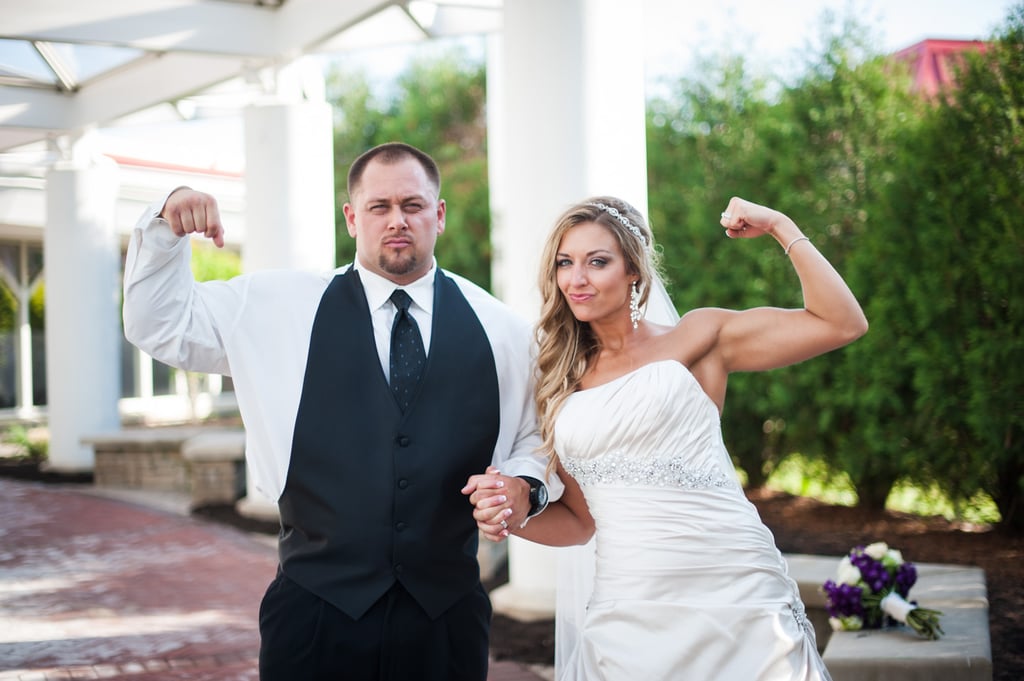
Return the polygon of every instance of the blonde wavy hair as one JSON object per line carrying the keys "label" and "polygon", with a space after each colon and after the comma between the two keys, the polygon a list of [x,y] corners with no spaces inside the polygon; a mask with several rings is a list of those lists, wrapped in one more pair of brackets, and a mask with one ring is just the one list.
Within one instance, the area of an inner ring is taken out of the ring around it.
{"label": "blonde wavy hair", "polygon": [[653,281],[659,277],[660,253],[654,246],[651,230],[637,210],[621,199],[606,196],[588,198],[572,206],[561,215],[546,240],[541,258],[539,288],[542,298],[542,310],[535,329],[538,346],[537,379],[535,385],[535,399],[542,442],[541,451],[549,457],[549,472],[555,467],[554,426],[557,415],[568,397],[577,390],[584,375],[601,348],[588,323],[576,319],[558,286],[556,261],[562,239],[569,230],[582,223],[595,223],[602,226],[615,236],[625,260],[627,272],[638,276],[639,303],[642,308],[647,302]]}

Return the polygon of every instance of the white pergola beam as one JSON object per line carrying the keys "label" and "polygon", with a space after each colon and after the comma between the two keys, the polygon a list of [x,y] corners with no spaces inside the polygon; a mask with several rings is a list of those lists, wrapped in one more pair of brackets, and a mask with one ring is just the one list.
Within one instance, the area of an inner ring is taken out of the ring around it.
{"label": "white pergola beam", "polygon": [[279,23],[276,38],[278,51],[283,53],[301,46],[304,51],[313,50],[333,36],[355,25],[392,5],[399,4],[393,1],[371,0],[352,0],[329,2],[321,0],[288,0],[279,11]]}
{"label": "white pergola beam", "polygon": [[263,58],[295,56],[341,30],[393,3],[380,0],[354,0],[330,2],[319,0],[290,0],[278,9],[238,3],[212,2],[201,0],[93,0],[87,3],[62,0],[38,0],[28,3],[18,0],[1,0],[0,5],[0,37],[92,45],[110,45],[157,52],[176,51]]}
{"label": "white pergola beam", "polygon": [[469,34],[486,34],[498,32],[502,27],[502,12],[491,7],[471,7],[465,6],[453,7],[439,4],[434,22],[429,28],[430,35],[436,37],[453,36]]}
{"label": "white pergola beam", "polygon": [[0,88],[0,128],[12,127],[24,130],[74,130],[91,125],[103,125],[123,116],[163,102],[197,92],[235,76],[244,68],[239,59],[175,53],[161,55],[145,68],[127,69],[110,75],[73,94],[30,88]]}
{"label": "white pergola beam", "polygon": [[150,51],[185,51],[254,56],[269,54],[274,28],[275,10],[233,3],[203,2],[196,0],[139,0],[131,3],[115,0],[95,0],[85,3],[66,2],[62,0],[38,0],[31,3],[20,2],[17,11],[6,11],[0,30],[0,36],[55,42],[126,47]]}
{"label": "white pergola beam", "polygon": [[162,55],[144,69],[132,69],[117,73],[96,82],[76,95],[70,118],[73,127],[78,128],[92,123],[107,124],[122,116],[142,110],[169,100],[193,94],[236,76],[245,69],[238,59],[189,54],[176,53]]}

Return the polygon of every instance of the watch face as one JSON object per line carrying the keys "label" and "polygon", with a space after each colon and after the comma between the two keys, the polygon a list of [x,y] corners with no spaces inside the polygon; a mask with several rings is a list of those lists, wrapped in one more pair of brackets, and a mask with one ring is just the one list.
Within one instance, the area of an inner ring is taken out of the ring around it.
{"label": "watch face", "polygon": [[545,485],[540,485],[537,489],[537,505],[541,508],[547,505],[548,501],[548,493],[547,489]]}

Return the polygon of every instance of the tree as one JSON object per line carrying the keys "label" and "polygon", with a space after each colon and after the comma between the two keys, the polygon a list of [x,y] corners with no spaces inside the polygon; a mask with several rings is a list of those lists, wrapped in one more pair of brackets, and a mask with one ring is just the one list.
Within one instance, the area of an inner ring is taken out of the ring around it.
{"label": "tree", "polygon": [[917,227],[906,236],[918,267],[908,284],[909,316],[918,342],[908,349],[916,395],[917,433],[922,443],[921,470],[928,478],[942,481],[956,498],[967,500],[981,487],[990,493],[1000,512],[1003,526],[1017,532],[1024,530],[1024,274],[1024,239],[1019,226],[1024,209],[1024,6],[1019,3],[1010,13],[1005,27],[983,54],[967,55],[956,77],[957,86],[937,102],[915,146],[911,171],[917,180],[916,192],[897,199],[903,214]]}
{"label": "tree", "polygon": [[[823,53],[814,55],[803,76],[790,86],[750,78],[741,57],[702,63],[700,80],[681,80],[678,102],[654,101],[648,133],[652,215],[656,227],[664,221],[671,231],[657,233],[665,248],[671,278],[683,277],[686,285],[675,289],[675,302],[684,308],[706,305],[746,308],[766,304],[793,307],[803,304],[789,260],[762,242],[721,244],[717,215],[734,193],[777,208],[793,217],[847,279],[861,299],[870,301],[873,276],[859,272],[853,261],[867,250],[866,238],[873,224],[889,225],[878,203],[881,188],[893,181],[892,160],[899,150],[899,130],[913,110],[904,86],[892,84],[892,74],[872,51],[865,29],[850,21],[835,29],[826,15]],[[881,508],[900,470],[886,434],[862,427],[862,400],[879,400],[895,410],[886,387],[867,385],[864,367],[873,361],[862,342],[799,366],[762,374],[733,375],[723,420],[731,451],[753,486],[762,483],[780,459],[794,450],[830,462],[833,467],[850,472],[864,505]]]}
{"label": "tree", "polygon": [[442,196],[447,202],[446,231],[438,241],[436,251],[439,264],[463,275],[486,288],[490,288],[490,218],[487,174],[484,65],[468,58],[463,50],[451,50],[436,57],[415,61],[397,78],[395,96],[382,102],[375,98],[364,76],[335,69],[328,77],[332,103],[338,112],[335,128],[335,169],[338,194],[337,221],[338,263],[351,262],[356,247],[347,232],[341,206],[347,200],[346,177],[348,167],[359,154],[376,144],[398,140],[411,144],[431,154],[439,164],[443,179]]}
{"label": "tree", "polygon": [[806,231],[846,279],[864,307],[873,330],[848,348],[817,358],[792,374],[793,388],[789,393],[800,401],[789,405],[797,417],[785,440],[788,446],[820,457],[848,475],[856,490],[860,506],[881,511],[894,483],[907,473],[904,452],[910,447],[905,426],[912,402],[911,373],[899,344],[906,339],[888,332],[904,326],[903,292],[894,284],[915,267],[897,246],[903,237],[900,221],[895,220],[890,198],[906,191],[905,177],[897,171],[906,153],[905,139],[922,118],[922,104],[910,93],[908,72],[875,52],[868,34],[858,24],[846,21],[840,33],[825,41],[825,52],[794,86],[786,90],[779,105],[789,112],[782,117],[793,122],[793,135],[781,139],[778,153],[795,152],[801,160],[794,176],[781,178],[790,185],[789,199],[782,202],[807,222]]}
{"label": "tree", "polygon": [[[699,78],[682,78],[668,96],[651,101],[648,107],[647,140],[650,222],[664,254],[665,275],[675,304],[681,311],[703,306],[744,307],[763,304],[770,289],[769,276],[774,264],[765,256],[763,245],[740,242],[725,243],[719,224],[719,215],[733,195],[765,200],[759,189],[775,160],[769,152],[762,132],[779,123],[767,98],[768,82],[750,77],[743,57],[708,57],[698,67]],[[730,394],[723,417],[730,451],[752,487],[762,484],[780,455],[773,445],[776,439],[763,431],[772,423],[769,397],[764,388],[764,376],[740,375],[731,378]]]}

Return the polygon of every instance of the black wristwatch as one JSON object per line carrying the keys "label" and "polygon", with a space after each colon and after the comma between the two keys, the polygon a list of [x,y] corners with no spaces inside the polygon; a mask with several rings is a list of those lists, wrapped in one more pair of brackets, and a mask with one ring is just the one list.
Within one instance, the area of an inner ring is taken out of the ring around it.
{"label": "black wristwatch", "polygon": [[545,484],[541,481],[535,478],[528,476],[517,476],[527,482],[530,486],[529,496],[530,508],[527,517],[531,518],[542,512],[546,507],[548,503],[548,492]]}

